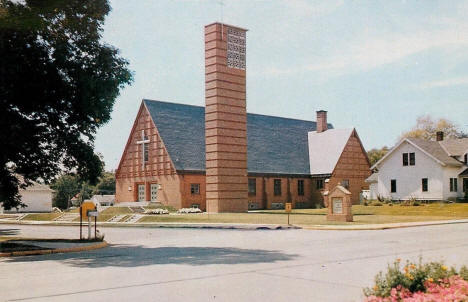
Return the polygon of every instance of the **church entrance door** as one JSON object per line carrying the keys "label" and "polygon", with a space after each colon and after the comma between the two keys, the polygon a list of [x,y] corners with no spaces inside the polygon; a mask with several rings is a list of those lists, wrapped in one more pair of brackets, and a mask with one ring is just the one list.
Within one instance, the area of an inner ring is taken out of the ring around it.
{"label": "church entrance door", "polygon": [[138,187],[138,201],[140,202],[145,201],[146,197],[145,199],[145,185],[143,184],[139,184]]}

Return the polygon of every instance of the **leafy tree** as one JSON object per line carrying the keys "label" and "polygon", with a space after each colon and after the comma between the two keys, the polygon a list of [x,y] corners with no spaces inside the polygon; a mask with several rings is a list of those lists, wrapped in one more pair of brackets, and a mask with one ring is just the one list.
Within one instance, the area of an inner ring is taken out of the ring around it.
{"label": "leafy tree", "polygon": [[115,178],[115,174],[110,172],[104,172],[95,188],[93,192],[95,194],[104,195],[115,194],[115,182],[116,184]]}
{"label": "leafy tree", "polygon": [[62,175],[50,186],[55,192],[53,200],[53,205],[62,209],[66,209],[70,207],[72,198],[81,191],[81,182],[79,178],[75,175]]}
{"label": "leafy tree", "polygon": [[127,68],[128,62],[119,56],[118,50],[110,45],[103,43],[101,38],[104,20],[110,9],[108,0],[0,0],[0,139],[2,146],[0,156],[0,201],[5,209],[20,206],[18,191],[19,182],[14,173],[22,175],[26,182],[40,178],[46,181],[52,180],[59,172],[74,171],[81,178],[95,184],[103,169],[103,163],[93,149],[96,130],[110,120],[110,116],[116,98],[123,87],[132,82],[132,74]]}
{"label": "leafy tree", "polygon": [[458,138],[467,137],[468,135],[467,133],[463,133],[459,127],[454,123],[448,120],[443,118],[435,119],[429,115],[417,117],[416,125],[410,130],[404,133],[400,137],[400,139],[407,137],[419,138],[429,140],[436,140],[436,132],[440,131],[444,132],[444,138]]}
{"label": "leafy tree", "polygon": [[371,164],[371,166],[378,162],[389,150],[390,149],[386,146],[383,147],[379,149],[378,148],[374,148],[368,151],[367,154]]}

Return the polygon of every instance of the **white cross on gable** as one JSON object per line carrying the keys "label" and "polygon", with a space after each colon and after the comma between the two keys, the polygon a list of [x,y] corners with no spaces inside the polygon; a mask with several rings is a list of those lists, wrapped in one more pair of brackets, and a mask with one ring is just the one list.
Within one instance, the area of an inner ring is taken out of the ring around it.
{"label": "white cross on gable", "polygon": [[150,141],[145,135],[144,130],[142,130],[141,133],[141,140],[136,142],[140,145],[142,146],[142,168],[144,171],[145,165],[145,148]]}

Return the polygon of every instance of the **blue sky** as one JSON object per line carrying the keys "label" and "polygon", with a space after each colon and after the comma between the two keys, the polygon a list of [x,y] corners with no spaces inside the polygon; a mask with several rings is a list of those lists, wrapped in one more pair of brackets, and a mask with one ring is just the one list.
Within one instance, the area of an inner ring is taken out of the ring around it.
{"label": "blue sky", "polygon": [[328,110],[329,121],[337,128],[356,127],[366,149],[394,144],[401,133],[413,126],[418,116],[428,114],[436,118],[443,117],[456,122],[464,131],[468,131],[468,1],[335,1],[277,0],[273,1],[227,0],[221,5],[219,0],[176,1],[172,0],[140,1],[111,0],[112,11],[106,20],[103,37],[105,41],[119,48],[122,56],[128,59],[135,76],[133,85],[124,89],[116,102],[111,121],[99,130],[96,139],[96,151],[102,153],[108,170],[116,169],[140,104],[143,98],[204,106],[204,25],[219,21],[249,29],[247,36],[247,112],[310,120],[315,120],[315,111],[321,109]]}

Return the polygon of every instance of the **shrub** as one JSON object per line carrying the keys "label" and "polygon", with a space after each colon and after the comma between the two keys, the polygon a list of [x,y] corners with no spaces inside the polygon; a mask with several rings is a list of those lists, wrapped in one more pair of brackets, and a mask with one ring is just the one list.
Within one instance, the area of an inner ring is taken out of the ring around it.
{"label": "shrub", "polygon": [[169,211],[167,209],[159,208],[155,208],[157,209],[153,209],[147,210],[143,213],[146,214],[151,214],[158,215],[169,214]]}
{"label": "shrub", "polygon": [[[468,296],[468,270],[464,265],[458,274],[454,267],[449,268],[441,262],[432,262],[425,264],[420,260],[418,265],[407,261],[405,267],[400,268],[401,262],[399,258],[391,265],[389,265],[386,273],[380,272],[375,278],[375,285],[371,288],[364,289],[364,293],[367,297],[366,301],[401,301],[401,298],[405,298],[416,297],[412,294],[416,293],[419,295],[426,293],[432,294],[440,292],[440,288],[450,288],[453,284],[454,290],[465,284],[466,286],[462,288]],[[410,300],[413,301],[427,301],[425,300]],[[440,301],[438,300],[426,300],[429,301]]]}
{"label": "shrub", "polygon": [[202,213],[201,209],[197,208],[182,208],[177,211],[180,214],[185,214],[198,213]]}

